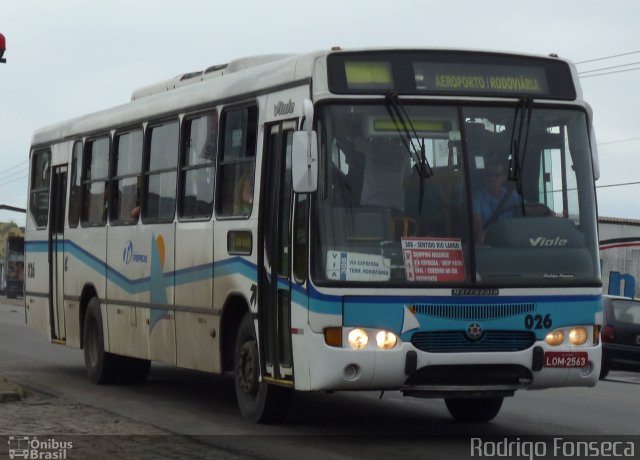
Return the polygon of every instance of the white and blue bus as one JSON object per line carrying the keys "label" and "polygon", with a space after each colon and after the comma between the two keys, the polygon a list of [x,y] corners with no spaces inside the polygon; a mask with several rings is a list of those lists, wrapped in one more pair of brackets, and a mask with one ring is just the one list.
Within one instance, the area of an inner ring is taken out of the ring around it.
{"label": "white and blue bus", "polygon": [[83,348],[88,376],[95,383],[144,382],[152,360],[213,373],[235,372],[236,398],[243,417],[258,423],[283,419],[293,391],[397,390],[410,397],[443,398],[454,419],[488,421],[497,415],[504,399],[519,390],[596,385],[600,366],[601,289],[594,185],[598,168],[590,107],[584,102],[574,65],[555,56],[535,56],[479,51],[412,49],[349,50],[337,49],[301,55],[270,55],[237,60],[134,91],[130,103],[37,130],[32,141],[26,244],[26,314],[28,323],[56,343]]}

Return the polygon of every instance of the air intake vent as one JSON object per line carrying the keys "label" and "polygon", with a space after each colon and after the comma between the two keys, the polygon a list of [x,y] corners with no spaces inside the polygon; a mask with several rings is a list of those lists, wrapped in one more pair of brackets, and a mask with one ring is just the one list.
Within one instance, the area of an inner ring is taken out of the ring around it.
{"label": "air intake vent", "polygon": [[486,330],[478,340],[470,340],[463,331],[441,331],[419,332],[412,335],[411,342],[415,347],[422,351],[436,353],[501,352],[509,352],[525,350],[533,345],[535,341],[535,336],[532,332],[526,331],[496,331]]}
{"label": "air intake vent", "polygon": [[535,308],[534,304],[530,303],[528,304],[493,304],[471,305],[419,305],[414,305],[415,313],[441,318],[463,320],[486,320],[510,317],[532,312]]}

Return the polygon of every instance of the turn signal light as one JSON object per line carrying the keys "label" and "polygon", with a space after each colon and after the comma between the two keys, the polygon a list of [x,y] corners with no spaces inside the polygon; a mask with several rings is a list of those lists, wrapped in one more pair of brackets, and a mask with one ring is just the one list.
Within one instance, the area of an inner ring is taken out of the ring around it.
{"label": "turn signal light", "polygon": [[342,327],[329,327],[324,329],[325,343],[330,346],[337,347],[342,347]]}

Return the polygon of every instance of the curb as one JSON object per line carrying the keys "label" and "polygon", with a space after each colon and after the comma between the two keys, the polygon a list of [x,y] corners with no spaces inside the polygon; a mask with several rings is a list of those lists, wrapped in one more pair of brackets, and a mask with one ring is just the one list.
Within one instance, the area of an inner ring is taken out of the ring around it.
{"label": "curb", "polygon": [[0,378],[0,403],[5,402],[22,400],[21,399],[25,396],[24,391],[20,391],[18,387],[8,382],[4,378]]}

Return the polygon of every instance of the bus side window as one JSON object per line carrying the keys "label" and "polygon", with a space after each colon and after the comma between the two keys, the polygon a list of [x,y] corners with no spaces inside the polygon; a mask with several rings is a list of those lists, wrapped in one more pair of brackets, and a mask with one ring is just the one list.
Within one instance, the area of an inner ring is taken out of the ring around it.
{"label": "bus side window", "polygon": [[255,106],[227,110],[223,112],[221,121],[223,134],[217,186],[217,198],[216,211],[219,216],[248,216],[251,212],[253,204],[256,141],[257,133],[257,110]]}
{"label": "bus side window", "polygon": [[148,133],[149,138],[145,174],[145,191],[142,216],[143,221],[158,222],[172,222],[175,211],[176,177],[177,160],[179,145],[179,130],[177,121],[173,121],[149,128]]}
{"label": "bus side window", "polygon": [[83,191],[83,207],[81,216],[82,226],[100,226],[105,224],[107,216],[108,194],[109,148],[110,141],[108,136],[105,136],[87,141],[85,145],[84,160]]}
{"label": "bus side window", "polygon": [[114,140],[114,163],[115,175],[112,188],[114,194],[113,207],[111,219],[117,223],[124,224],[134,224],[138,222],[140,190],[140,174],[142,162],[142,153],[143,137],[141,128],[125,133],[117,134]]}
{"label": "bus side window", "polygon": [[30,203],[30,213],[35,223],[38,228],[43,228],[47,226],[48,222],[50,166],[51,150],[42,150],[44,151],[34,152],[32,156]]}
{"label": "bus side window", "polygon": [[181,190],[178,207],[179,217],[192,218],[200,218],[211,217],[213,204],[215,165],[217,153],[218,121],[217,110],[196,118],[186,119],[183,123],[183,129],[181,159]]}
{"label": "bus side window", "polygon": [[73,144],[71,172],[69,206],[68,219],[69,227],[77,227],[80,219],[82,200],[82,179],[81,175],[82,169],[82,149],[83,151],[82,141],[78,140]]}

